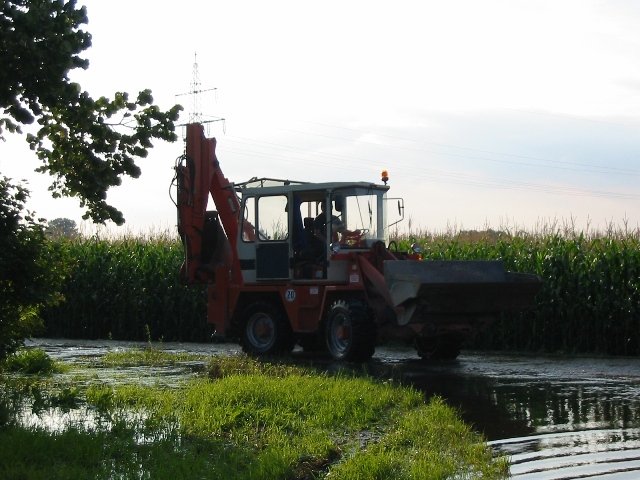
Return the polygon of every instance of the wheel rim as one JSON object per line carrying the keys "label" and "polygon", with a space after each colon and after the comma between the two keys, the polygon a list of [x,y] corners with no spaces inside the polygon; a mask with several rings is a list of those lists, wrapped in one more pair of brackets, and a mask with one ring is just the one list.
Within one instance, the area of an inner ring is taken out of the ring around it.
{"label": "wheel rim", "polygon": [[349,351],[352,342],[351,333],[351,323],[347,314],[339,313],[332,318],[329,331],[328,345],[332,353],[337,356],[343,356]]}
{"label": "wheel rim", "polygon": [[262,312],[258,312],[251,316],[247,323],[246,332],[248,341],[257,349],[262,350],[266,350],[273,346],[276,338],[276,327],[273,318],[269,315]]}

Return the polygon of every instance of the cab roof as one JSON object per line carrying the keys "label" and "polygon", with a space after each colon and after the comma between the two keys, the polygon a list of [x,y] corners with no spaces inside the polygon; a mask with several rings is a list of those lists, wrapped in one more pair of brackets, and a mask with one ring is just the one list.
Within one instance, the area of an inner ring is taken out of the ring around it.
{"label": "cab roof", "polygon": [[233,184],[235,191],[244,195],[267,194],[285,194],[291,192],[301,194],[305,192],[331,191],[339,189],[358,188],[386,192],[390,187],[387,185],[383,185],[367,182],[332,182],[314,183],[289,180],[266,178],[255,178],[255,177],[245,182]]}

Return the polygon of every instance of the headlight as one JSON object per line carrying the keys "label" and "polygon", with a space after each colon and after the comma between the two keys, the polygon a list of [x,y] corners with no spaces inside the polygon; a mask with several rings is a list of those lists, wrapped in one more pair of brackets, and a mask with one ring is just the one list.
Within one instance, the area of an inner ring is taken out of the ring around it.
{"label": "headlight", "polygon": [[422,249],[419,244],[415,243],[414,243],[412,244],[411,245],[411,251],[414,253],[418,254],[422,253]]}
{"label": "headlight", "polygon": [[340,249],[340,245],[338,242],[334,242],[330,244],[330,248],[332,253],[335,254],[339,253]]}

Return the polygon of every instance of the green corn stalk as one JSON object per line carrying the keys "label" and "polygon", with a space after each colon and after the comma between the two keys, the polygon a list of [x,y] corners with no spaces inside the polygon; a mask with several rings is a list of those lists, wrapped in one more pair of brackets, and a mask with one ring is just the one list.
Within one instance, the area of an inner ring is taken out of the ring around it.
{"label": "green corn stalk", "polygon": [[[407,251],[412,243],[419,243],[427,259],[450,260],[502,260],[508,270],[535,273],[545,282],[533,308],[525,312],[504,316],[470,342],[469,348],[507,350],[640,355],[640,231],[611,231],[589,234],[551,227],[537,233],[517,232],[447,232],[443,234],[419,232],[395,238],[399,251]],[[211,336],[206,321],[206,299],[203,288],[187,287],[179,283],[178,273],[183,257],[183,249],[178,239],[164,234],[146,237],[125,237],[118,239],[81,238],[57,241],[71,270],[63,290],[64,302],[43,312],[48,335],[76,338],[104,338],[146,340],[145,324],[154,340],[206,341]]]}
{"label": "green corn stalk", "polygon": [[[640,354],[640,231],[618,231],[610,229],[603,233],[587,234],[570,229],[546,226],[541,233],[477,232],[448,232],[442,235],[426,234],[418,236],[425,258],[437,260],[482,260],[501,259],[508,270],[535,273],[543,279],[543,286],[532,309],[525,312],[503,316],[492,327],[478,335],[468,346],[479,349],[634,355]],[[396,241],[400,249],[406,249],[416,238],[397,237]]]}

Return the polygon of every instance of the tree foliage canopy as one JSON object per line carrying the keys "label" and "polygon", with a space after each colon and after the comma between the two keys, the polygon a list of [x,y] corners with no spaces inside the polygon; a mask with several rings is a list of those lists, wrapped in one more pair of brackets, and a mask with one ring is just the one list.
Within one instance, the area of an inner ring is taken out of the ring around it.
{"label": "tree foliage canopy", "polygon": [[77,238],[79,234],[77,229],[77,225],[74,220],[67,218],[55,218],[55,219],[48,221],[46,226],[45,233],[48,238],[57,239],[65,238],[70,239]]}
{"label": "tree foliage canopy", "polygon": [[94,99],[76,83],[70,81],[69,72],[74,69],[87,69],[88,61],[79,55],[91,45],[91,35],[80,27],[88,21],[85,7],[76,8],[76,0],[5,0],[0,7],[0,119],[0,139],[5,131],[21,133],[21,127],[38,122],[36,131],[27,135],[27,140],[42,162],[37,171],[47,172],[55,178],[50,188],[54,197],[77,196],[86,212],[84,217],[100,223],[111,220],[119,225],[124,222],[123,213],[106,203],[107,189],[121,183],[121,175],[137,178],[141,171],[134,161],[139,157],[146,157],[153,139],[176,141],[175,126],[181,108],[178,104],[165,112],[153,103],[151,90],[142,90],[133,100],[126,92],[116,92],[112,99],[105,97]]}
{"label": "tree foliage canopy", "polygon": [[54,246],[45,242],[44,224],[23,208],[29,193],[23,186],[13,184],[7,177],[0,177],[0,360],[12,352],[21,344],[25,336],[31,335],[40,322],[39,311],[43,306],[54,304],[60,299],[58,293],[67,270],[61,256]]}

